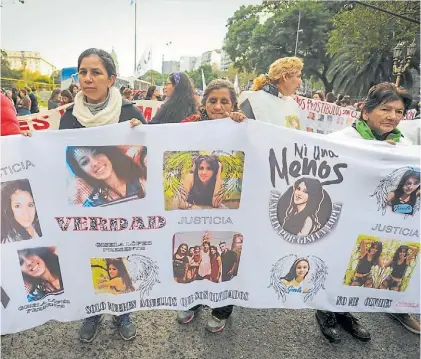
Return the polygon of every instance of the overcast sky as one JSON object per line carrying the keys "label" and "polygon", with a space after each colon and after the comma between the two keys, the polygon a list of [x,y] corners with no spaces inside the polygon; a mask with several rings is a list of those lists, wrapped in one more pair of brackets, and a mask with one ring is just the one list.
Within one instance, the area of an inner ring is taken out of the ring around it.
{"label": "overcast sky", "polygon": [[[23,5],[14,0],[3,0],[3,7],[1,11],[1,47],[8,50],[40,51],[42,57],[59,68],[76,66],[78,55],[87,48],[96,47],[109,51],[114,47],[117,54],[122,77],[132,75],[134,66],[134,5],[130,5],[130,0],[26,0]],[[221,48],[226,32],[226,22],[240,5],[261,3],[261,0],[137,0],[137,60],[151,44],[155,70],[161,70],[162,54],[166,59],[177,60],[182,56],[197,56],[208,50]],[[171,41],[172,45],[168,47],[164,44]]]}

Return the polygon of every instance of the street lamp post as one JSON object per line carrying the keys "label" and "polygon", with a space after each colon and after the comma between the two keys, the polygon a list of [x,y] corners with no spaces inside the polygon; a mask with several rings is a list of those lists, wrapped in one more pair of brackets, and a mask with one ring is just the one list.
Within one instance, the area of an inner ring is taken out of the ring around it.
{"label": "street lamp post", "polygon": [[398,43],[393,50],[393,73],[396,78],[396,86],[399,88],[402,76],[408,69],[411,63],[412,58],[416,52],[417,46],[413,41],[407,48],[404,43]]}
{"label": "street lamp post", "polygon": [[298,45],[299,33],[303,31],[304,30],[300,29],[301,16],[301,10],[299,10],[299,14],[298,21],[296,37],[295,51],[295,55],[293,56],[297,56]]}

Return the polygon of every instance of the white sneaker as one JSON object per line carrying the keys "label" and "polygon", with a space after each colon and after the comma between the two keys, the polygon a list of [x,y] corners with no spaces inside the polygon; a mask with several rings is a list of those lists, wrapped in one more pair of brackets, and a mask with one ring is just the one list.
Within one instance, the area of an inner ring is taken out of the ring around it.
{"label": "white sneaker", "polygon": [[187,324],[191,322],[194,319],[195,315],[195,311],[191,310],[186,310],[188,311],[177,311],[177,321],[182,324]]}
{"label": "white sneaker", "polygon": [[206,328],[206,330],[213,333],[220,332],[224,329],[226,325],[227,319],[219,319],[213,316],[211,316],[207,323]]}

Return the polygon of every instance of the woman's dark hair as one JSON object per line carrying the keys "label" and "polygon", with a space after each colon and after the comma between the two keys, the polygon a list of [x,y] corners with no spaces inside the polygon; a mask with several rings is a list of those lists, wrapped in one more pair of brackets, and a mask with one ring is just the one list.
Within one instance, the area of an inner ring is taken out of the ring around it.
{"label": "woman's dark hair", "polygon": [[[187,198],[187,202],[193,205],[201,205],[212,206],[212,201],[214,193],[215,186],[217,174],[219,169],[219,162],[217,156],[199,155],[194,161],[193,185],[189,193]],[[213,173],[211,178],[207,184],[203,184],[199,177],[199,174],[198,174],[200,166],[203,161],[207,162]]]}
{"label": "woman's dark hair", "polygon": [[187,256],[189,252],[188,251],[189,248],[187,244],[185,243],[181,243],[178,247],[178,248],[176,252],[177,255],[181,255],[180,249],[184,246],[186,248],[186,252],[185,255]]}
{"label": "woman's dark hair", "polygon": [[118,271],[118,277],[120,277],[126,287],[126,291],[135,291],[135,289],[133,286],[132,281],[127,271],[127,269],[122,260],[122,259],[118,258],[112,259],[114,258],[107,258],[106,260],[106,264],[109,277],[110,281],[112,279],[109,274],[109,267],[110,265],[114,265]]}
{"label": "woman's dark hair", "polygon": [[399,252],[402,250],[405,250],[405,255],[407,255],[409,250],[409,247],[405,245],[401,245],[396,251],[393,257],[393,262],[392,266],[397,265],[398,265],[399,256]]}
{"label": "woman's dark hair", "polygon": [[299,262],[304,261],[308,264],[308,270],[304,278],[305,279],[310,270],[310,264],[308,260],[304,258],[299,258],[294,262],[289,271],[285,276],[280,278],[281,280],[283,279],[289,282],[295,279],[296,277],[296,268]]}
{"label": "woman's dark hair", "polygon": [[144,172],[144,178],[146,181],[147,177],[147,167],[145,161],[147,154],[147,147],[145,146],[143,146],[140,152],[139,165],[143,170]]}
{"label": "woman's dark hair", "polygon": [[52,92],[49,100],[52,101],[56,101],[56,100],[58,96],[59,95],[61,94],[61,90],[58,88],[57,88],[52,91]]}
{"label": "woman's dark hair", "polygon": [[92,55],[94,55],[98,56],[101,60],[105,68],[109,78],[111,75],[117,76],[117,73],[115,64],[113,59],[109,53],[101,49],[93,48],[91,48],[86,50],[81,53],[78,59],[78,64],[77,68],[79,72],[79,70],[83,59]]}
{"label": "woman's dark hair", "polygon": [[361,113],[361,120],[363,112],[371,113],[375,108],[379,106],[390,102],[399,100],[403,101],[404,105],[404,115],[411,105],[412,101],[412,97],[405,89],[396,87],[393,83],[384,82],[379,84],[375,85],[370,88],[366,98],[364,100],[363,107]]}
{"label": "woman's dark hair", "polygon": [[335,95],[331,92],[328,92],[326,95],[326,102],[333,103],[335,103],[336,99]]}
{"label": "woman's dark hair", "polygon": [[[399,199],[404,193],[403,186],[404,188],[405,184],[409,178],[413,177],[416,178],[420,183],[420,172],[415,171],[411,169],[408,169],[402,177],[394,193],[396,199]],[[408,203],[413,207],[415,206],[417,198],[417,192],[420,188],[420,184],[410,195],[410,199]]]}
{"label": "woman's dark hair", "polygon": [[[174,91],[171,97],[162,105],[157,113],[152,120],[152,123],[179,123],[186,118],[196,113],[197,109],[196,101],[194,97],[192,84],[190,78],[183,72],[170,74],[169,79],[174,87]],[[175,74],[179,74],[176,77],[180,79],[176,83]]]}
{"label": "woman's dark hair", "polygon": [[18,89],[17,88],[13,88],[11,89],[12,93],[12,98],[15,103],[16,104],[19,93]]}
{"label": "woman's dark hair", "polygon": [[[312,221],[312,226],[310,233],[318,230],[322,227],[322,222],[319,218],[319,213],[322,203],[325,198],[322,186],[319,180],[312,178],[304,177],[299,179],[294,183],[289,200],[289,201],[286,205],[284,201],[278,201],[278,219],[283,229],[289,233],[296,235],[303,229],[306,220],[309,216]],[[308,200],[305,207],[301,212],[297,213],[297,207],[294,201],[294,192],[302,182],[306,185],[308,196]]]}
{"label": "woman's dark hair", "polygon": [[68,89],[69,91],[72,95],[73,96],[74,89],[76,86],[79,90],[79,86],[76,84],[71,84]]}
{"label": "woman's dark hair", "polygon": [[[212,245],[211,247],[210,245],[210,257],[211,259],[216,258],[218,258],[220,255],[216,246]],[[212,251],[213,248],[215,251],[215,256],[213,256],[211,251]]]}
{"label": "woman's dark hair", "polygon": [[202,105],[205,106],[210,94],[213,90],[224,89],[228,89],[230,93],[230,98],[233,105],[233,111],[238,111],[238,103],[237,96],[235,91],[234,86],[229,80],[219,79],[215,79],[210,82],[207,86],[202,99]]}
{"label": "woman's dark hair", "polygon": [[321,91],[315,91],[313,94],[313,96],[317,94],[320,98],[322,100],[320,101],[325,101],[325,97],[323,92]]}
{"label": "woman's dark hair", "polygon": [[61,92],[61,96],[64,97],[68,98],[69,100],[69,102],[73,102],[73,97],[72,93],[68,90],[64,90],[62,91]]}
{"label": "woman's dark hair", "polygon": [[377,242],[373,242],[370,244],[370,248],[368,249],[367,253],[369,252],[371,248],[376,247],[377,249],[377,251],[372,260],[372,265],[374,266],[380,264],[378,263],[382,252],[382,242],[375,241]]}
{"label": "woman's dark hair", "polygon": [[[17,222],[14,216],[11,205],[11,197],[17,190],[28,192],[33,199],[33,196],[29,182],[27,179],[22,179],[8,182],[1,183],[1,243],[5,243],[12,238],[27,240],[33,238],[29,235],[28,231]],[[42,233],[39,222],[37,211],[35,211],[35,215],[33,223],[34,228],[39,237],[42,237]]]}
{"label": "woman's dark hair", "polygon": [[[74,155],[76,151],[81,150],[91,151],[94,155],[101,154],[105,155],[109,159],[118,178],[126,181],[126,183],[137,183],[141,179],[146,179],[146,168],[134,162],[130,157],[126,155],[116,146],[68,146],[66,152],[66,160],[73,174],[82,179],[87,183],[94,188],[117,192],[102,181],[89,176],[80,166]],[[137,196],[140,198],[144,198],[145,194],[142,186],[139,186]],[[104,193],[100,190],[100,196],[103,197],[102,200],[107,201]]]}
{"label": "woman's dark hair", "polygon": [[146,100],[151,100],[151,99],[156,88],[156,86],[152,85],[153,86],[149,86],[147,92],[145,99]]}
{"label": "woman's dark hair", "polygon": [[[26,257],[37,256],[43,260],[46,266],[50,272],[53,276],[59,279],[60,283],[60,289],[63,289],[63,285],[60,267],[59,264],[58,256],[53,252],[51,248],[47,247],[40,247],[36,248],[32,248],[18,251],[19,260],[21,266],[23,263],[23,259]],[[37,278],[30,276],[23,272],[22,273],[23,279],[31,285],[33,289],[38,286],[42,286],[44,282],[41,278]]]}

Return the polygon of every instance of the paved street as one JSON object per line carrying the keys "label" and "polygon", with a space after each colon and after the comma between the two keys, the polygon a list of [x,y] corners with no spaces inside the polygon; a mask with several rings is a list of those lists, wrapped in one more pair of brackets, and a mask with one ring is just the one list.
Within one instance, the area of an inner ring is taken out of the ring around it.
{"label": "paved street", "polygon": [[209,311],[202,311],[194,322],[186,326],[179,325],[175,320],[175,312],[161,311],[138,312],[134,316],[138,329],[138,337],[132,342],[125,342],[117,336],[109,316],[103,323],[101,331],[93,344],[80,344],[76,336],[80,322],[66,323],[49,323],[43,326],[17,334],[2,337],[2,359],[74,359],[78,358],[112,359],[135,358],[162,359],[223,358],[235,359],[239,358],[278,359],[317,359],[353,359],[415,359],[420,357],[420,337],[407,331],[398,323],[384,314],[363,314],[358,316],[372,333],[372,341],[364,344],[356,341],[349,335],[344,333],[341,345],[332,345],[322,336],[316,323],[313,310],[256,310],[236,308],[232,316],[232,320],[223,333],[215,334],[207,333],[204,328]]}

